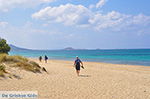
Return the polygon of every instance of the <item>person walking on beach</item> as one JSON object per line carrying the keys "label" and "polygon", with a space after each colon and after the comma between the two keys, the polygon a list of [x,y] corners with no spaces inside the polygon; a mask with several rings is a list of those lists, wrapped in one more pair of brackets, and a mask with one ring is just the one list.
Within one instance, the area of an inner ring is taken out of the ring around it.
{"label": "person walking on beach", "polygon": [[81,64],[83,69],[84,69],[82,61],[80,60],[78,56],[76,56],[76,59],[74,63],[77,75],[78,76],[79,76],[80,70],[80,64]]}
{"label": "person walking on beach", "polygon": [[45,54],[45,63],[47,63],[48,58]]}
{"label": "person walking on beach", "polygon": [[40,63],[42,60],[42,56],[40,56],[39,59]]}

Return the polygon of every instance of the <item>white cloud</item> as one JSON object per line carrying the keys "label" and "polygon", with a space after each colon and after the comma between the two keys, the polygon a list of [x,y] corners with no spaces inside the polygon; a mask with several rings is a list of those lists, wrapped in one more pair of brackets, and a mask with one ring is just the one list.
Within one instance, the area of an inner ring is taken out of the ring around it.
{"label": "white cloud", "polygon": [[150,23],[150,16],[146,16],[142,14],[140,14],[136,16],[133,16],[132,20],[132,24],[136,24],[147,25]]}
{"label": "white cloud", "polygon": [[57,7],[47,7],[43,9],[42,9],[38,12],[33,14],[32,17],[33,18],[37,19],[48,20],[48,22],[56,22],[60,23],[61,22],[65,24],[66,25],[72,25],[76,24],[83,25],[88,24],[88,21],[91,14],[89,13],[91,13],[90,10],[87,10],[89,9],[81,5],[65,4],[67,5],[61,5]]}
{"label": "white cloud", "polygon": [[56,0],[0,0],[0,11],[6,12],[10,9],[18,6],[21,7],[31,7],[44,3],[49,3],[54,1]]}
{"label": "white cloud", "polygon": [[100,8],[108,1],[106,0],[101,0],[96,4],[96,8]]}
{"label": "white cloud", "polygon": [[97,30],[110,29],[115,31],[128,30],[132,28],[135,28],[140,30],[141,28],[145,28],[146,30],[145,26],[149,26],[150,24],[150,16],[142,15],[144,14],[134,15],[124,14],[114,11],[110,12],[106,14],[103,14],[99,13],[95,14],[94,17],[89,20],[91,21],[89,21],[92,26]]}
{"label": "white cloud", "polygon": [[126,20],[130,15],[128,15],[122,14],[118,12],[113,11],[111,12],[110,12],[106,14],[96,13],[89,21],[92,26],[93,24],[93,27],[97,30],[105,29],[110,28],[115,28],[119,26],[121,23],[122,25],[122,22]]}
{"label": "white cloud", "polygon": [[8,24],[8,22],[0,22],[0,27],[3,28],[7,26]]}
{"label": "white cloud", "polygon": [[33,14],[32,17],[33,18],[41,20],[43,20],[47,23],[55,22],[58,23],[62,23],[66,25],[75,25],[81,27],[88,27],[93,28],[99,31],[105,29],[110,29],[112,30],[119,31],[123,29],[127,29],[132,27],[129,26],[135,27],[140,25],[142,27],[145,25],[149,25],[150,23],[150,16],[142,15],[144,14],[134,15],[124,14],[114,11],[109,12],[105,14],[98,12],[89,10],[91,9],[89,8],[87,8],[82,5],[81,5],[65,4],[67,5],[62,5],[55,7],[47,7]]}

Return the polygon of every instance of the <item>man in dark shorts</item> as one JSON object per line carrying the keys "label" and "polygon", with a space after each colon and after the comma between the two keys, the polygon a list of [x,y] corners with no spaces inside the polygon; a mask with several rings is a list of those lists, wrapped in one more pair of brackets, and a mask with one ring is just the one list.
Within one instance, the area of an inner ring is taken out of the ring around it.
{"label": "man in dark shorts", "polygon": [[77,75],[79,76],[80,70],[80,65],[81,63],[83,67],[83,65],[82,61],[77,57],[79,56],[76,56],[76,59],[74,63]]}
{"label": "man in dark shorts", "polygon": [[39,59],[40,63],[42,60],[42,56],[40,56]]}

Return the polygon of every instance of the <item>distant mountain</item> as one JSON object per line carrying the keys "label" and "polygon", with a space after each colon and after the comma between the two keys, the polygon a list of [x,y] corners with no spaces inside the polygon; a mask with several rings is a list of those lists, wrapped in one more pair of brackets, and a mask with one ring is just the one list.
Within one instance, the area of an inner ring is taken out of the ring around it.
{"label": "distant mountain", "polygon": [[11,47],[11,51],[21,51],[30,50],[32,49],[21,48],[11,44],[9,46]]}

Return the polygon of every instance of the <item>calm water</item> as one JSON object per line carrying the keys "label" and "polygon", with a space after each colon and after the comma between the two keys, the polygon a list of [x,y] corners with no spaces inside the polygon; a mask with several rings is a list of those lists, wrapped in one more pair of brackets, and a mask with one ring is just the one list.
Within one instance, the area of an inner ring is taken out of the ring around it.
{"label": "calm water", "polygon": [[79,56],[81,59],[82,60],[86,61],[101,62],[111,63],[118,64],[124,64],[141,65],[150,66],[150,49],[122,49],[118,50],[67,50],[59,50],[41,51],[12,51],[11,50],[10,55],[21,55],[27,57],[39,57],[41,54],[42,56],[46,55],[51,59],[71,60],[74,60],[75,56]]}

